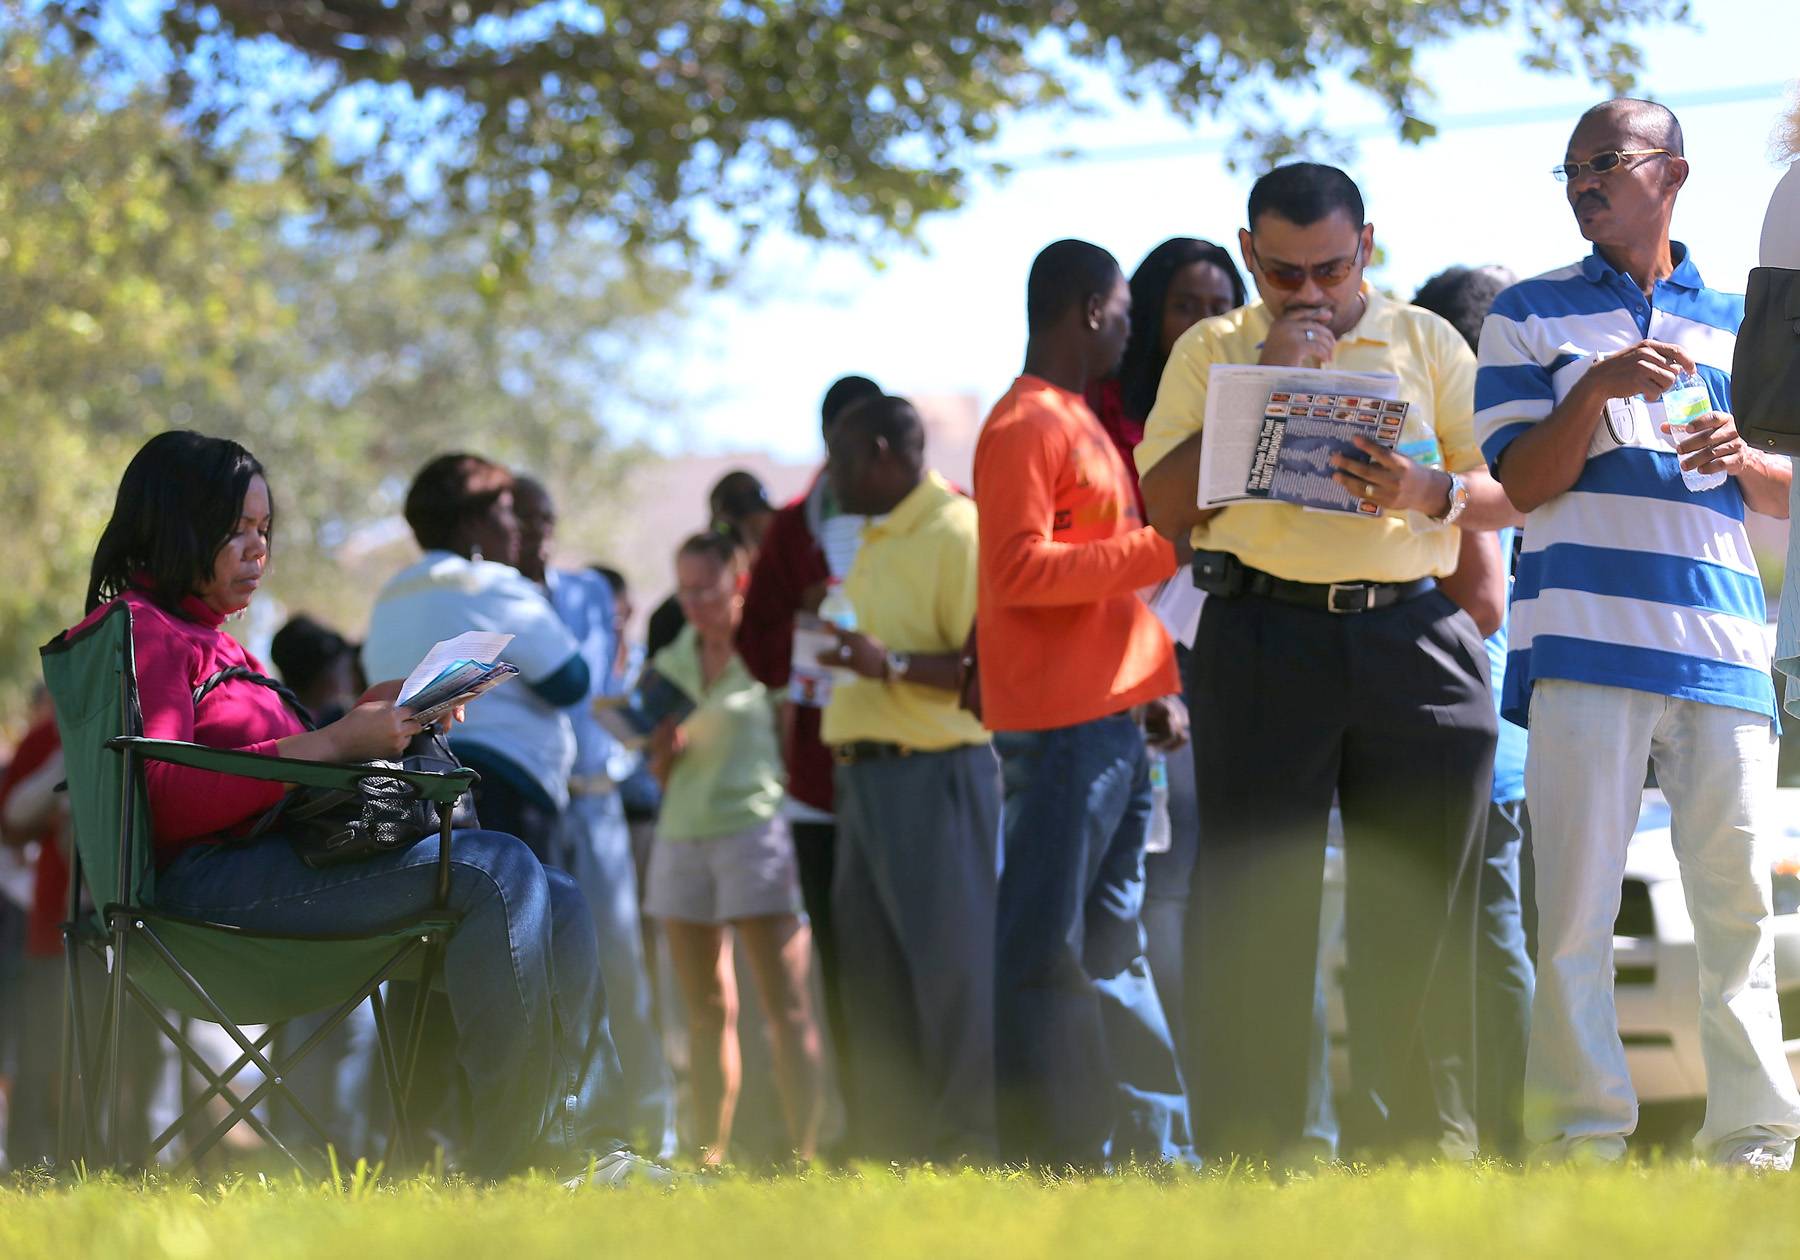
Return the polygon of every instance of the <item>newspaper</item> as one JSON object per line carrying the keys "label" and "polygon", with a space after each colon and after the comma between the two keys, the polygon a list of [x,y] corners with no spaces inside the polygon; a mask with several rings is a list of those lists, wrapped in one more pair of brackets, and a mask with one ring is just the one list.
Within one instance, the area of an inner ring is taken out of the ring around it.
{"label": "newspaper", "polygon": [[1369,514],[1380,510],[1361,503],[1331,480],[1330,455],[1341,450],[1354,451],[1349,438],[1359,431],[1391,448],[1403,427],[1407,404],[1398,398],[1397,375],[1284,366],[1214,364],[1210,370],[1199,467],[1198,506],[1206,508],[1274,499],[1321,510]]}
{"label": "newspaper", "polygon": [[1276,390],[1266,407],[1246,491],[1254,496],[1291,503],[1314,510],[1348,512],[1377,517],[1382,511],[1376,503],[1355,497],[1334,480],[1332,458],[1342,455],[1364,461],[1367,456],[1352,441],[1358,435],[1391,450],[1399,439],[1408,405],[1403,401],[1351,394],[1303,393]]}

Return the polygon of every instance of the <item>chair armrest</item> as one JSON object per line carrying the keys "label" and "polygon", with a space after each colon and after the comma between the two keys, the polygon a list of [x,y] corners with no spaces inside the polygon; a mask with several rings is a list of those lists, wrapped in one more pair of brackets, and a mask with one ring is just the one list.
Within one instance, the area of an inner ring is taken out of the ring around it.
{"label": "chair armrest", "polygon": [[320,762],[208,747],[186,742],[154,739],[138,736],[122,736],[109,739],[105,746],[119,752],[131,751],[146,759],[240,777],[328,789],[353,791],[361,779],[378,776],[403,780],[415,788],[426,799],[439,804],[452,804],[471,788],[480,775],[465,767],[452,772],[435,773],[371,767],[357,764]]}

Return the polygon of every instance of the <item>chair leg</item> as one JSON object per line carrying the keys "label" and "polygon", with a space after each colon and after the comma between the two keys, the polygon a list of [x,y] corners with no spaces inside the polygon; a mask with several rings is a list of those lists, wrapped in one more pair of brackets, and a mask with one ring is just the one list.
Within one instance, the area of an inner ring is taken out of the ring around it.
{"label": "chair leg", "polygon": [[387,1149],[387,1162],[391,1168],[410,1168],[410,1152],[413,1138],[407,1098],[402,1085],[386,1004],[377,989],[369,998],[375,1023],[377,1045],[391,1108],[391,1119]]}
{"label": "chair leg", "polygon": [[[199,1110],[215,1096],[221,1097],[234,1111],[243,1107],[243,1100],[229,1087],[235,1077],[249,1062],[248,1056],[242,1054],[222,1073],[216,1073],[211,1066],[193,1047],[187,1033],[190,1022],[184,1018],[178,1028],[134,985],[130,993],[150,1021],[173,1046],[185,1063],[208,1082],[208,1088],[196,1097],[188,1097],[186,1090],[186,1073],[182,1071],[183,1095],[179,1116],[151,1141],[148,1154],[153,1159],[185,1128],[191,1126],[197,1129]],[[260,1120],[252,1114],[241,1117],[261,1137],[275,1145]],[[197,1149],[182,1161],[190,1164],[203,1156],[207,1150]],[[267,1032],[255,1043],[260,1050],[273,1036],[273,1032]],[[302,1109],[303,1118],[318,1127]]]}
{"label": "chair leg", "polygon": [[[87,1054],[80,1005],[83,1000],[79,978],[80,947],[70,927],[65,930],[65,977],[56,1161],[57,1167],[66,1169],[75,1158],[90,1159],[95,1155],[88,1124],[86,1059]],[[76,1106],[80,1107],[81,1139],[78,1157],[74,1147]]]}
{"label": "chair leg", "polygon": [[[255,1130],[305,1173],[307,1166],[257,1120],[251,1112],[266,1097],[278,1091],[322,1137],[327,1135],[286,1085],[281,1072],[306,1058],[341,1020],[382,984],[419,945],[410,943],[388,960],[364,985],[279,1066],[261,1052],[268,1034],[253,1044],[184,965],[152,929],[139,928],[143,941],[206,1009],[213,1020],[236,1042],[241,1052],[231,1071],[232,1075],[253,1062],[265,1079],[241,1100],[208,1067],[201,1070],[231,1102],[232,1112],[197,1143],[192,1158],[198,1159],[241,1120],[247,1120]],[[427,978],[430,974],[431,958],[428,948]],[[134,990],[140,1001],[148,1000]]]}
{"label": "chair leg", "polygon": [[196,1141],[188,1154],[183,1157],[180,1167],[192,1168],[235,1123],[247,1123],[263,1140],[288,1157],[304,1172],[310,1171],[281,1144],[260,1119],[247,1109],[253,1105],[229,1088],[230,1077],[249,1061],[241,1056],[236,1065],[221,1078],[193,1047],[184,1030],[169,1021],[142,992],[133,987],[132,995],[146,1015],[176,1050],[185,1063],[211,1083],[209,1089],[192,1103],[184,1099],[180,1115],[152,1140],[149,1153],[153,1157],[164,1149],[183,1129],[193,1125],[199,1108],[216,1095],[222,1097],[228,1106],[230,1123],[218,1129],[215,1135],[203,1142]]}
{"label": "chair leg", "polygon": [[[183,1110],[189,1112],[210,1102],[212,1098],[225,1092],[225,1085],[234,1080],[251,1062],[249,1055],[241,1052],[222,1072],[215,1073],[203,1059],[191,1060],[196,1071],[207,1083],[207,1088],[197,1096],[188,1096],[184,1089],[182,1104]],[[163,1023],[147,998],[134,988],[133,994],[151,1019],[161,1027],[165,1036],[180,1045],[186,1040],[191,1021],[184,1019],[179,1030]],[[265,1051],[276,1035],[271,1028],[255,1040],[254,1045],[258,1051]]]}
{"label": "chair leg", "polygon": [[422,1046],[431,988],[436,976],[440,961],[440,950],[434,942],[425,946],[426,953],[418,982],[419,996],[410,1015],[404,1054],[402,1084],[409,1098]]}
{"label": "chair leg", "polygon": [[[423,1043],[431,992],[442,964],[445,950],[442,940],[434,935],[423,946],[425,954],[417,981],[418,995],[410,1015],[400,1062],[400,1097],[404,1100],[403,1109],[410,1114],[414,1083]],[[409,1134],[409,1145],[417,1145],[417,1134]]]}
{"label": "chair leg", "polygon": [[105,1109],[103,1117],[107,1166],[117,1169],[122,1166],[122,1065],[124,1038],[126,952],[130,926],[125,915],[116,914],[114,921],[112,971],[109,978],[105,1062]]}
{"label": "chair leg", "polygon": [[[231,1129],[241,1122],[248,1122],[253,1130],[296,1167],[302,1174],[311,1175],[316,1171],[292,1151],[259,1119],[254,1116],[254,1109],[273,1093],[281,1089],[279,1079],[266,1077],[250,1093],[235,1103],[230,1112],[196,1143],[193,1152],[186,1162],[191,1165],[218,1144]],[[235,1098],[227,1089],[226,1094]]]}
{"label": "chair leg", "polygon": [[78,1088],[82,1110],[82,1138],[80,1158],[91,1159],[94,1153],[87,1124],[88,1109],[86,1097],[86,1048],[81,1008],[82,997],[79,973],[81,958],[80,924],[83,866],[78,849],[71,855],[67,917],[61,928],[65,967],[64,1003],[62,1027],[61,1069],[57,1118],[56,1167],[67,1168],[73,1158],[72,1132]]}

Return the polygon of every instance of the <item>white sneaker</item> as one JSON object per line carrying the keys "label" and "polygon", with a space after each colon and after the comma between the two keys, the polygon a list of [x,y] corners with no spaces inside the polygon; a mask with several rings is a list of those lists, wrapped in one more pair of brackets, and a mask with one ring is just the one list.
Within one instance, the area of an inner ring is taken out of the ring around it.
{"label": "white sneaker", "polygon": [[626,1150],[617,1150],[598,1157],[587,1172],[563,1182],[565,1187],[572,1190],[588,1186],[611,1188],[632,1187],[671,1188],[688,1180],[673,1170]]}
{"label": "white sneaker", "polygon": [[1794,1150],[1791,1144],[1773,1146],[1752,1144],[1725,1148],[1715,1152],[1712,1162],[1715,1166],[1754,1174],[1785,1173],[1791,1171],[1794,1158]]}

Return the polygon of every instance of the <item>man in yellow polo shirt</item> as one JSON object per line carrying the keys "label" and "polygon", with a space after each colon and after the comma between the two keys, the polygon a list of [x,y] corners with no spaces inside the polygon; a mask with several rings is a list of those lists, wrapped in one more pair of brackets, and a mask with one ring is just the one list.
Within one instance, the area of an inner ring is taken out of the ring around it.
{"label": "man in yellow polo shirt", "polygon": [[[1302,162],[1274,169],[1254,186],[1240,246],[1261,300],[1196,325],[1174,345],[1137,456],[1151,522],[1171,539],[1192,530],[1195,580],[1208,594],[1186,679],[1198,783],[1199,843],[1189,930],[1184,1065],[1202,1151],[1283,1157],[1302,1150],[1326,822],[1335,797],[1341,803],[1346,851],[1347,1004],[1352,1039],[1352,1088],[1340,1109],[1349,1146],[1471,1156],[1472,968],[1475,872],[1491,777],[1495,721],[1480,631],[1435,585],[1456,567],[1460,528],[1494,529],[1517,518],[1485,468],[1472,433],[1474,357],[1452,326],[1434,314],[1386,298],[1362,280],[1375,243],[1356,184],[1334,167]],[[1211,366],[1222,362],[1392,372],[1410,409],[1395,452],[1360,441],[1361,458],[1334,457],[1334,478],[1353,495],[1383,509],[1375,516],[1318,512],[1274,501],[1197,509],[1198,462]]]}
{"label": "man in yellow polo shirt", "polygon": [[958,706],[962,649],[976,616],[978,539],[976,506],[923,466],[924,430],[915,408],[900,398],[878,396],[841,414],[829,443],[828,477],[842,510],[872,518],[844,586],[858,623],[825,658],[858,676],[834,687],[821,734],[836,756],[837,846],[832,905],[852,1074],[847,1090],[852,1139],[863,1157],[887,1159],[991,1159],[995,1154],[993,1004],[996,878],[1001,792],[999,765],[981,722]]}

